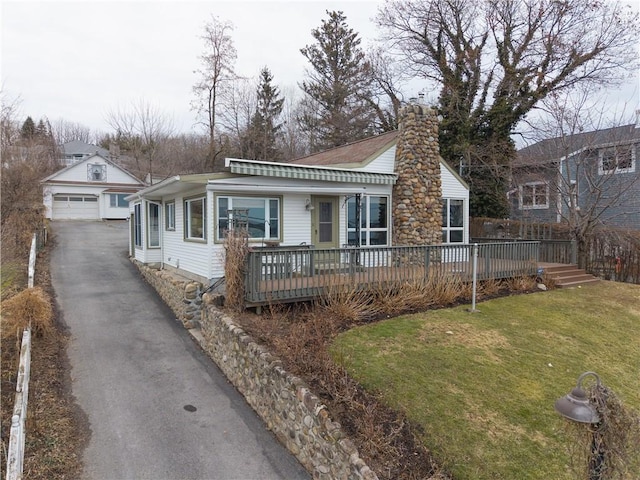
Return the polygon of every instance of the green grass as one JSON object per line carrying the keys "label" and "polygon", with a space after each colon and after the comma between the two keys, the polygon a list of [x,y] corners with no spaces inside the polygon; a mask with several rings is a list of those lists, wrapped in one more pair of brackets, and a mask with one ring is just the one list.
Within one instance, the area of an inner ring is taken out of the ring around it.
{"label": "green grass", "polygon": [[565,422],[553,409],[554,401],[570,391],[582,371],[595,371],[628,407],[640,412],[640,286],[601,282],[593,286],[501,298],[479,304],[477,313],[467,312],[468,306],[408,315],[353,329],[338,337],[332,347],[334,358],[368,389],[380,394],[387,404],[404,412],[410,420],[424,427],[419,437],[456,479],[577,479],[566,442],[570,441]]}

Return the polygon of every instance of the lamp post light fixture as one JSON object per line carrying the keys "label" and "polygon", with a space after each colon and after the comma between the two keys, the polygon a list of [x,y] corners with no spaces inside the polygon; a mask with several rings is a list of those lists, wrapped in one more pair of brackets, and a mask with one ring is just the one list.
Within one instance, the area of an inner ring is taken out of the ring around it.
{"label": "lamp post light fixture", "polygon": [[593,372],[585,372],[578,377],[576,387],[564,397],[557,399],[554,406],[556,411],[569,420],[590,425],[592,434],[591,453],[589,464],[589,480],[603,480],[602,474],[604,469],[604,453],[599,433],[602,420],[597,408],[590,400],[582,385],[583,380],[589,376],[594,376],[598,388],[601,384],[599,376]]}

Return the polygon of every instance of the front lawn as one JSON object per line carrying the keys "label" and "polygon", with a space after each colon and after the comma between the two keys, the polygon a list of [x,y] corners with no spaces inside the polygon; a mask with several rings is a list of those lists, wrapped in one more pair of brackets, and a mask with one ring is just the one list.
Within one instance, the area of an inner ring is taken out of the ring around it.
{"label": "front lawn", "polygon": [[576,474],[566,442],[571,441],[565,422],[553,409],[554,401],[570,391],[581,372],[596,371],[601,379],[627,406],[640,412],[640,286],[600,281],[592,286],[501,298],[478,304],[478,312],[470,313],[467,306],[403,316],[353,329],[339,336],[332,345],[332,355],[366,388],[380,394],[387,404],[406,413],[408,418],[422,427],[420,438],[455,479],[576,479]]}

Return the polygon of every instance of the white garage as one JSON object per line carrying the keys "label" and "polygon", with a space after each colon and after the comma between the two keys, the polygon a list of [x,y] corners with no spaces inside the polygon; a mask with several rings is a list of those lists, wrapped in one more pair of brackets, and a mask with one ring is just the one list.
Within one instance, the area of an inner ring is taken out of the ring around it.
{"label": "white garage", "polygon": [[89,196],[74,194],[55,194],[53,198],[52,219],[99,219],[100,217],[98,198],[94,194]]}
{"label": "white garage", "polygon": [[144,184],[121,167],[97,154],[67,167],[46,178],[41,182],[43,186],[43,201],[46,211],[46,217],[53,220],[72,220],[129,219],[129,205],[123,199],[142,188]]}

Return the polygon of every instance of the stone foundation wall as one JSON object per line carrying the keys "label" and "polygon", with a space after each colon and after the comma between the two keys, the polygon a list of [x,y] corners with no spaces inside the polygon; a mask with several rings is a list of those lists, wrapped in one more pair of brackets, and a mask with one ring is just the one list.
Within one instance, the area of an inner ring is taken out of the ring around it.
{"label": "stone foundation wall", "polygon": [[325,407],[300,379],[284,370],[282,363],[267,350],[259,345],[216,306],[217,296],[207,293],[203,294],[201,299],[202,284],[180,276],[174,272],[151,267],[132,260],[142,274],[174,312],[187,328],[200,327],[202,339],[200,343],[203,348],[286,448],[291,451],[312,475],[315,480],[378,480],[377,476],[361,459],[355,446],[345,435],[339,423],[332,421]]}
{"label": "stone foundation wall", "polygon": [[396,149],[395,168],[398,178],[393,189],[393,218],[394,226],[393,245],[429,245],[440,244],[442,240],[442,207],[441,203],[442,193],[438,133],[438,123],[436,112],[427,106],[418,104],[409,104],[400,110],[400,128]]}
{"label": "stone foundation wall", "polygon": [[199,326],[199,320],[201,315],[202,301],[201,296],[203,291],[203,287],[202,283],[191,280],[174,273],[147,265],[141,263],[132,259],[132,261],[137,267],[145,279],[157,292],[164,301],[173,311],[186,328],[194,328]]}
{"label": "stone foundation wall", "polygon": [[[312,394],[301,379],[286,372],[279,360],[258,344],[226,315],[213,305],[206,305],[202,312],[201,327],[205,343],[203,347],[256,412],[261,416],[269,428],[312,474],[314,479],[321,480],[356,479],[373,480],[378,478],[359,456],[356,447],[344,434],[339,423],[332,421],[324,406],[316,396]],[[205,304],[214,301],[207,298],[209,294],[204,294]]]}

